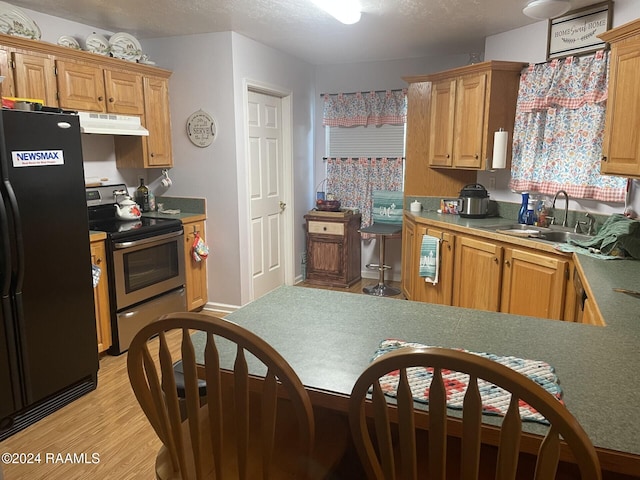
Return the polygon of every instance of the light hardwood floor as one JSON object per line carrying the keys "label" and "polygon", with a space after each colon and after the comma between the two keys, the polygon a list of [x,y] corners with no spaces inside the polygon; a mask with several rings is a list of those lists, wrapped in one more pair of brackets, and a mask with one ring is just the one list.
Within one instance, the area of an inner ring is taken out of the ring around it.
{"label": "light hardwood floor", "polygon": [[[40,463],[2,465],[5,480],[52,480],[115,479],[119,480],[155,478],[154,466],[156,453],[160,447],[160,442],[142,412],[130,387],[126,364],[126,353],[117,357],[106,355],[101,358],[97,389],[0,443],[0,453],[26,453],[40,454]],[[47,454],[62,455],[63,459],[69,454],[84,455],[89,463],[61,463],[47,462]],[[361,293],[364,286],[376,283],[373,279],[354,284],[350,289],[335,288],[339,290]],[[175,333],[172,348],[178,349],[178,332]],[[98,462],[92,463],[95,453],[98,457]]]}

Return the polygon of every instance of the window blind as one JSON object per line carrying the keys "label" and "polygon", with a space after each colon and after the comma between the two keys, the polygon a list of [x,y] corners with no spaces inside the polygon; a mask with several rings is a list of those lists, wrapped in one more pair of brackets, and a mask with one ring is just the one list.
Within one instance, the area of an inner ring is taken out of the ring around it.
{"label": "window blind", "polygon": [[334,157],[404,157],[405,135],[405,125],[385,125],[378,126],[336,127],[325,127],[325,139],[327,156]]}

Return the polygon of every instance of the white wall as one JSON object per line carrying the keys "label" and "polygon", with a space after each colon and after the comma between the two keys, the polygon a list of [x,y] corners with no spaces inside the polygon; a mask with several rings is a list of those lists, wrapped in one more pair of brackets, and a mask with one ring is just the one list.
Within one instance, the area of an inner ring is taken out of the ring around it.
{"label": "white wall", "polygon": [[[486,38],[485,47],[485,60],[499,60],[520,61],[530,63],[538,63],[546,61],[548,26],[548,21],[541,21],[528,26],[491,36]],[[490,189],[491,199],[519,203],[520,195],[509,191],[508,184],[510,177],[509,171],[492,172],[478,172],[478,181],[487,187],[491,182],[491,177],[495,178],[496,189]],[[615,0],[613,8],[613,27],[618,26],[640,17],[640,2],[636,0]],[[571,209],[603,214],[622,213],[624,208],[622,204],[607,203],[588,200],[571,200],[569,208]],[[636,212],[640,212],[640,195],[637,194],[639,182],[634,181],[634,188],[632,204]]]}
{"label": "white wall", "polygon": [[245,112],[246,92],[249,85],[256,86],[291,96],[292,131],[292,155],[293,169],[290,177],[294,185],[284,186],[285,192],[289,187],[292,198],[284,198],[288,209],[293,209],[293,252],[285,252],[288,260],[294,263],[296,278],[301,274],[301,257],[306,248],[306,239],[303,224],[303,215],[309,210],[305,199],[312,184],[313,122],[313,97],[314,89],[313,66],[294,57],[265,46],[240,34],[232,33],[234,86],[233,93],[236,106],[236,139],[240,225],[240,246],[241,255],[240,270],[242,290],[241,300],[243,304],[250,300],[251,266],[249,260],[249,204],[248,171],[249,161],[247,149],[247,117]]}
{"label": "white wall", "polygon": [[[325,163],[322,158],[325,154],[325,133],[322,124],[323,108],[322,93],[335,93],[406,88],[408,84],[401,77],[432,73],[466,64],[469,59],[468,54],[438,57],[434,56],[391,61],[316,66],[315,125],[314,181],[306,193],[306,210],[313,208],[315,200],[315,188],[325,177]],[[386,277],[399,281],[401,272],[401,240],[393,239],[386,243],[385,262],[393,268]],[[365,265],[369,263],[377,263],[378,247],[375,240],[364,240],[362,246],[362,263],[363,276],[376,278],[378,274],[376,270],[366,270]]]}
{"label": "white wall", "polygon": [[[156,62],[173,71],[170,83],[174,165],[171,175],[174,182],[168,195],[203,197],[207,199],[207,239],[211,252],[208,260],[209,301],[220,306],[239,306],[250,301],[251,266],[249,261],[248,196],[246,180],[247,166],[245,131],[244,93],[249,82],[292,94],[293,100],[293,169],[294,181],[293,198],[287,201],[299,221],[294,224],[294,251],[289,253],[299,276],[301,268],[298,260],[304,250],[305,239],[301,224],[303,215],[308,209],[305,198],[312,182],[311,168],[313,104],[313,69],[310,65],[235,33],[221,33],[148,40],[143,42],[143,47]],[[190,144],[185,132],[185,122],[189,115],[201,108],[215,117],[219,135],[210,147],[202,149]]]}

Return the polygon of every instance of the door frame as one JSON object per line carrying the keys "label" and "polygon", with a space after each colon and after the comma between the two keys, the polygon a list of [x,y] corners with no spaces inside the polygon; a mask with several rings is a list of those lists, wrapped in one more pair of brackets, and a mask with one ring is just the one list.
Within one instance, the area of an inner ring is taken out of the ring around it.
{"label": "door frame", "polygon": [[282,184],[283,200],[286,204],[283,214],[283,257],[284,285],[294,285],[294,259],[291,254],[295,250],[293,222],[294,202],[293,147],[292,114],[292,91],[251,79],[244,79],[242,93],[242,102],[243,112],[240,131],[242,132],[239,150],[242,154],[238,156],[238,209],[240,217],[239,226],[240,254],[241,306],[254,300],[254,295],[250,257],[251,247],[250,241],[251,235],[250,201],[249,197],[250,187],[250,165],[248,153],[248,133],[247,124],[249,116],[248,109],[248,97],[249,91],[255,92],[280,98],[282,105],[282,149],[283,161]]}

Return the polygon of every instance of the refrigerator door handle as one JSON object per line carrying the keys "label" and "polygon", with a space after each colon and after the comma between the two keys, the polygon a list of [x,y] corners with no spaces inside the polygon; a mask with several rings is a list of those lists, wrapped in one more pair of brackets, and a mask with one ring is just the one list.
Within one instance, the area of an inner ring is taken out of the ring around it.
{"label": "refrigerator door handle", "polygon": [[0,230],[2,251],[0,254],[4,260],[0,274],[0,279],[1,283],[0,288],[0,293],[3,298],[9,295],[11,284],[11,254],[9,230],[9,225],[7,211],[5,206],[4,199],[0,195]]}
{"label": "refrigerator door handle", "polygon": [[4,181],[5,192],[6,191],[10,209],[12,212],[14,231],[16,252],[16,267],[14,289],[16,293],[21,293],[24,279],[24,251],[22,227],[22,223],[20,213],[16,196],[10,181],[6,178]]}
{"label": "refrigerator door handle", "polygon": [[28,364],[27,332],[24,322],[24,312],[22,298],[22,289],[24,277],[24,249],[21,217],[16,196],[10,181],[5,178],[4,186],[9,202],[9,207],[12,213],[16,249],[15,260],[16,269],[15,273],[14,290],[14,306],[16,317],[20,351],[19,356],[21,360],[24,383],[24,400],[26,405],[31,404],[33,396],[31,385],[30,370]]}

